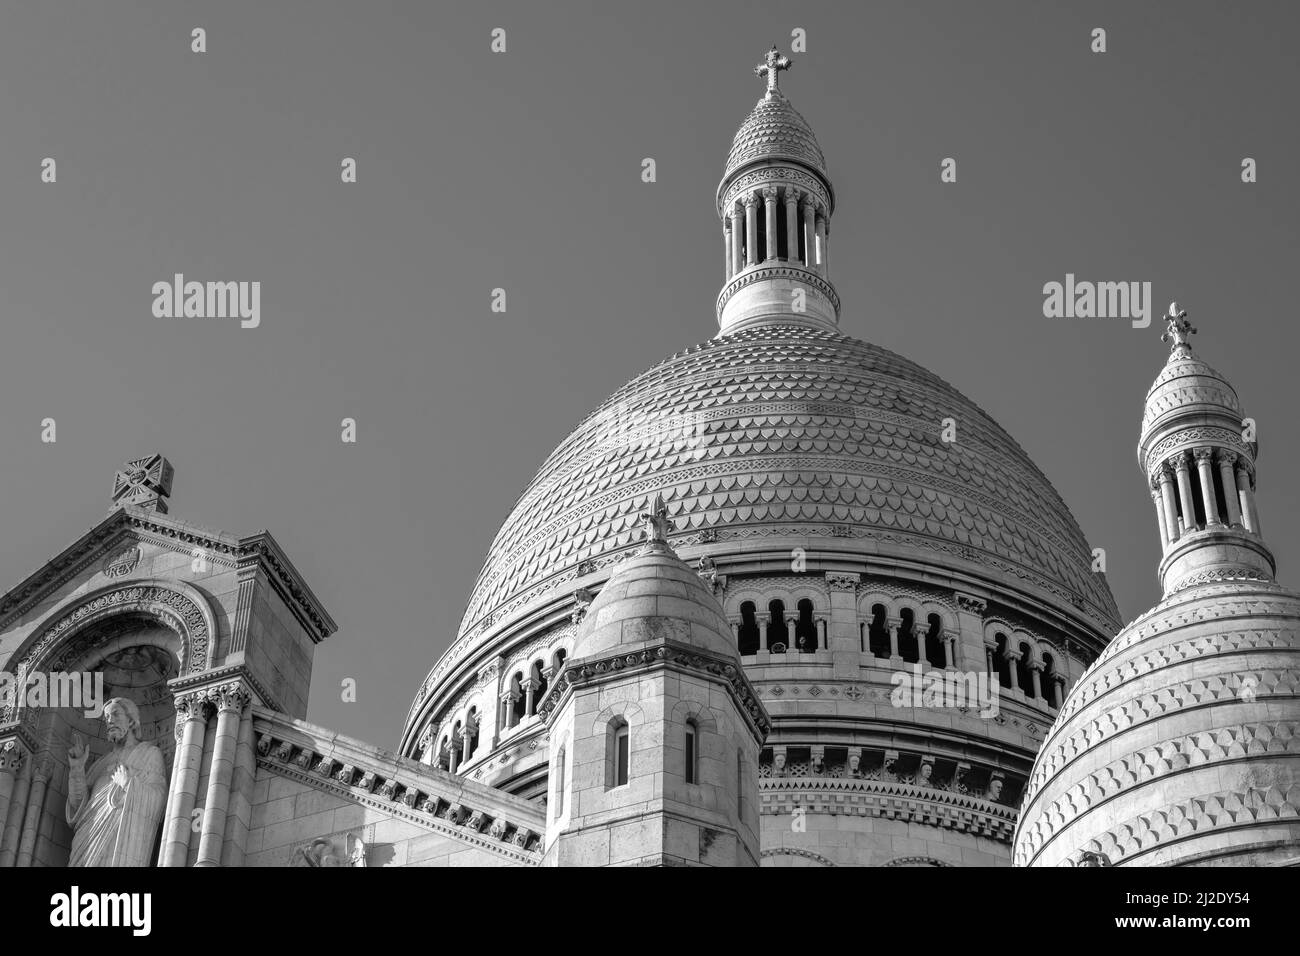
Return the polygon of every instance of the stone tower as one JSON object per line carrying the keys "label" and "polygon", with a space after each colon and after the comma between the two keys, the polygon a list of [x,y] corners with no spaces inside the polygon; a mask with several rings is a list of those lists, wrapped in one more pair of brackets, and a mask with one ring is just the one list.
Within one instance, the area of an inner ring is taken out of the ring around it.
{"label": "stone tower", "polygon": [[1016,865],[1263,865],[1293,861],[1300,855],[1300,596],[1274,581],[1274,558],[1263,540],[1254,496],[1256,445],[1234,389],[1221,374],[1193,355],[1187,339],[1195,330],[1172,304],[1164,338],[1174,343],[1167,363],[1148,393],[1138,454],[1153,495],[1163,548],[1159,571],[1164,596],[1157,606],[1122,630],[1073,688],[1037,760],[1026,791],[1013,852]]}
{"label": "stone tower", "polygon": [[624,562],[586,612],[573,649],[542,708],[551,738],[544,865],[676,865],[757,866],[759,861],[758,764],[760,748],[769,729],[768,716],[745,675],[721,607],[706,582],[669,548],[666,536],[670,525],[662,498],[645,515],[648,542],[643,551]]}

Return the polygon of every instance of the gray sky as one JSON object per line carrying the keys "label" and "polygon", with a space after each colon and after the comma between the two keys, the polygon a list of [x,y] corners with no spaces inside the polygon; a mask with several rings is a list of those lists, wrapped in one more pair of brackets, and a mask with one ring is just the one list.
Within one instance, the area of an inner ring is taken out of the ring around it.
{"label": "gray sky", "polygon": [[[277,536],[341,626],[317,654],[310,719],[391,748],[419,682],[454,633],[488,543],[538,464],[587,412],[644,367],[713,335],[723,256],[712,199],[732,135],[763,89],[750,70],[773,41],[787,50],[793,27],[807,30],[808,49],[781,84],[817,133],[838,192],[829,255],[845,332],[901,352],[955,384],[1004,425],[1055,483],[1093,544],[1107,548],[1112,588],[1127,620],[1157,600],[1158,530],[1134,454],[1144,394],[1166,358],[1158,319],[1142,331],[1121,320],[1045,320],[1041,287],[1051,280],[1152,281],[1158,312],[1175,297],[1200,329],[1193,348],[1230,378],[1260,428],[1260,515],[1284,582],[1297,585],[1299,427],[1292,412],[1296,332],[1290,285],[1297,263],[1296,7],[1285,4],[1142,3],[616,3],[46,2],[0,8],[0,447],[6,449],[0,580],[8,588],[106,514],[114,469],[126,458],[161,451],[175,463],[174,516],[245,535],[265,526]],[[151,286],[178,271],[193,279],[261,281],[261,327],[241,330],[236,320],[153,318]],[[1259,183],[1240,183],[1241,157],[1258,160]],[[340,183],[342,157],[358,159],[359,183]],[[1091,54],[1089,31],[1106,27],[1109,52]],[[958,183],[939,184],[939,162],[957,159]],[[208,30],[208,53],[189,52],[192,27]],[[358,445],[338,440],[345,416],[358,420]],[[507,53],[489,52],[491,28],[507,29]],[[357,703],[338,700],[343,677],[358,679]],[[58,183],[40,183],[40,161],[56,158]],[[640,182],[642,158],[656,158],[658,183]],[[488,310],[495,286],[508,290],[508,312]],[[45,417],[57,419],[57,444],[39,441]]]}

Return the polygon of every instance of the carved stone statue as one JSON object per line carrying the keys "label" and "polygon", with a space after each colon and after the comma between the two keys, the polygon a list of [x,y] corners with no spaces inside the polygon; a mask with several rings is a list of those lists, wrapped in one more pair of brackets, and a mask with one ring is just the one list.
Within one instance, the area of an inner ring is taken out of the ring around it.
{"label": "carved stone statue", "polygon": [[138,707],[131,700],[118,697],[108,701],[102,714],[112,750],[86,769],[90,751],[82,735],[74,733],[68,752],[69,789],[65,817],[74,830],[69,866],[148,867],[163,812],[167,788],[165,761],[158,747],[139,740],[140,718]]}

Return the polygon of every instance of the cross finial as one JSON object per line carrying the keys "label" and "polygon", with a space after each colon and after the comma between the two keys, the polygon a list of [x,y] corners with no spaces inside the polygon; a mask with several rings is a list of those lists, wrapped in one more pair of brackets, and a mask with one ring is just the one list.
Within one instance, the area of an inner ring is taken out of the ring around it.
{"label": "cross finial", "polygon": [[1176,302],[1171,302],[1165,318],[1166,324],[1166,330],[1161,337],[1162,341],[1173,341],[1172,351],[1182,347],[1189,348],[1188,337],[1198,331],[1187,319],[1185,310],[1180,310]]}
{"label": "cross finial", "polygon": [[779,53],[778,48],[774,45],[765,55],[764,62],[754,68],[755,75],[761,78],[766,76],[767,84],[767,91],[769,95],[779,93],[778,82],[779,72],[790,69],[793,64],[789,58]]}
{"label": "cross finial", "polygon": [[646,540],[652,550],[667,546],[667,535],[674,527],[672,520],[668,517],[667,508],[661,493],[657,493],[651,505],[651,511],[640,514],[646,535]]}
{"label": "cross finial", "polygon": [[169,461],[160,455],[155,454],[126,462],[116,473],[112,497],[114,508],[128,504],[139,508],[164,514],[168,512],[167,498],[171,492],[174,470]]}

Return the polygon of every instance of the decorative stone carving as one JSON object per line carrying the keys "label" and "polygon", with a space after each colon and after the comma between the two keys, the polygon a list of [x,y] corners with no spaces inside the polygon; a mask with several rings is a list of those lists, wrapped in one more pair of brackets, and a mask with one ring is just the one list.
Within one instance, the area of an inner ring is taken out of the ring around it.
{"label": "decorative stone carving", "polygon": [[575,591],[573,596],[574,604],[574,609],[571,614],[571,620],[574,625],[579,624],[585,616],[588,609],[596,595],[590,590],[586,588],[580,588]]}
{"label": "decorative stone carving", "polygon": [[115,553],[106,558],[102,567],[104,574],[109,577],[122,577],[131,573],[137,566],[141,557],[141,549],[137,546],[130,546]]}
{"label": "decorative stone carving", "polygon": [[126,462],[124,466],[116,472],[112,495],[113,507],[128,505],[166,515],[168,509],[166,498],[170,495],[174,471],[170,463],[160,455],[156,454]]}
{"label": "decorative stone carving", "polygon": [[826,577],[827,585],[830,590],[855,591],[861,580],[861,575],[856,573],[828,573]]}

